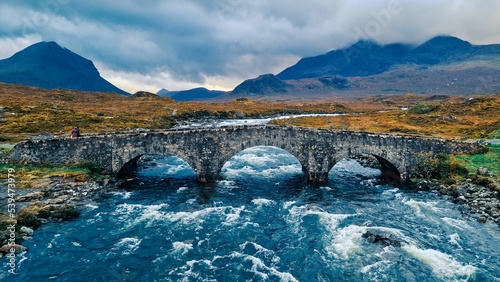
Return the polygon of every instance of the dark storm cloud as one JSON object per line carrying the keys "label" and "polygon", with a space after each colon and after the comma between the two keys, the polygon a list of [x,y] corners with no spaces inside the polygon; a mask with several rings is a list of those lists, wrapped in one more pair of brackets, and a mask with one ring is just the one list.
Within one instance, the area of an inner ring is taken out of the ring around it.
{"label": "dark storm cloud", "polygon": [[301,57],[321,54],[329,50],[343,47],[360,39],[371,39],[382,43],[399,42],[418,43],[438,34],[451,34],[476,43],[489,43],[500,42],[498,31],[500,24],[496,12],[500,10],[500,1],[490,0],[469,1],[463,0],[432,1],[428,0],[376,0],[372,1],[350,0],[313,0],[309,1],[287,0],[217,0],[115,1],[40,0],[36,1],[12,1],[8,3],[0,3],[0,55],[5,57],[39,40],[52,40],[96,62],[103,76],[128,88],[163,87],[173,89],[201,85],[217,86],[230,88],[245,79],[269,72],[277,72],[294,63]]}

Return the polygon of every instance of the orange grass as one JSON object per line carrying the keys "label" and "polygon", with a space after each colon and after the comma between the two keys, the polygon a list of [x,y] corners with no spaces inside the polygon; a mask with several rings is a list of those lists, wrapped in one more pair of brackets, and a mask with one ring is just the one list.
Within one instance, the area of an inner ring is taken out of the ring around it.
{"label": "orange grass", "polygon": [[[80,126],[83,133],[100,132],[111,132],[137,128],[156,129],[173,127],[177,122],[193,118],[222,118],[255,117],[283,114],[318,113],[346,113],[350,115],[335,117],[307,117],[273,121],[278,124],[374,132],[388,132],[412,134],[450,138],[482,138],[500,128],[500,94],[476,96],[472,99],[467,96],[438,96],[407,94],[403,95],[381,96],[305,102],[301,101],[289,101],[281,102],[241,98],[226,102],[178,102],[168,98],[133,98],[111,93],[99,93],[65,90],[43,90],[38,88],[0,83],[0,142],[17,141],[39,133],[67,134],[73,126]],[[401,110],[400,107],[412,107],[421,102],[436,106],[437,110],[424,114],[419,114]]]}

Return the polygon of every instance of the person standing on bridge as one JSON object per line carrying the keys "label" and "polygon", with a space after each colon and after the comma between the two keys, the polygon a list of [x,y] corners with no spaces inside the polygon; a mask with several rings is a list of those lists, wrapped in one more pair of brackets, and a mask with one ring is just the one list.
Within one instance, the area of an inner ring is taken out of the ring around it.
{"label": "person standing on bridge", "polygon": [[81,136],[79,127],[77,125],[76,128],[75,126],[71,132],[71,138],[77,138]]}

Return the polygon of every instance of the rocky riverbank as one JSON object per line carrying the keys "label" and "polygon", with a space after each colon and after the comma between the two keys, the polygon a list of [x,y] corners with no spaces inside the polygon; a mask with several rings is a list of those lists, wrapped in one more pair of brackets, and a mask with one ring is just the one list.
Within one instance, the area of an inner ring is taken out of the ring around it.
{"label": "rocky riverbank", "polygon": [[428,181],[421,181],[416,185],[420,189],[428,190],[445,195],[450,196],[452,201],[461,205],[461,209],[463,213],[476,219],[480,222],[484,223],[489,221],[494,222],[500,226],[500,183],[496,180],[492,180],[497,177],[484,169],[478,170],[476,178],[470,178],[455,184],[449,185]]}
{"label": "rocky riverbank", "polygon": [[[72,179],[45,179],[43,187],[16,189],[14,200],[16,212],[16,220],[14,221],[4,214],[0,217],[0,225],[2,228],[0,231],[0,257],[9,253],[13,248],[15,253],[20,253],[26,251],[26,247],[22,246],[22,242],[30,240],[37,228],[48,222],[60,222],[74,219],[79,216],[79,207],[88,204],[93,200],[100,197],[116,187],[116,183],[107,179],[96,181],[91,181],[79,182]],[[7,195],[1,194],[2,201],[7,201]]]}

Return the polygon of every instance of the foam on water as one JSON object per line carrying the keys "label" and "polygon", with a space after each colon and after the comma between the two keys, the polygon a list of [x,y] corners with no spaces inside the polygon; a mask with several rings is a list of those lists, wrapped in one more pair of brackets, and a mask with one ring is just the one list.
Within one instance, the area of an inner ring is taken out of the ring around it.
{"label": "foam on water", "polygon": [[279,263],[280,262],[280,258],[276,255],[274,251],[267,249],[260,245],[254,242],[248,242],[248,241],[240,245],[240,248],[242,252],[248,251],[248,249],[251,249],[253,253],[251,255],[264,258],[270,261],[270,263],[275,264]]}
{"label": "foam on water", "polygon": [[221,221],[223,225],[232,225],[236,223],[240,217],[240,213],[245,209],[245,206],[237,207],[237,208],[229,206],[222,206],[218,207],[209,207],[201,210],[190,212],[169,212],[164,215],[163,219],[168,222],[179,224],[187,226],[196,227],[195,230],[199,230],[203,229],[203,225],[208,218],[213,217],[217,217],[217,221]]}
{"label": "foam on water", "polygon": [[290,165],[286,165],[280,166],[276,168],[272,168],[262,171],[262,175],[267,178],[269,178],[284,175],[288,175],[303,174],[302,169],[300,165],[292,164]]}
{"label": "foam on water", "polygon": [[423,218],[430,218],[425,214],[430,211],[435,212],[439,212],[443,210],[437,206],[439,202],[435,201],[426,201],[428,202],[417,201],[413,199],[403,199],[402,202],[406,205],[410,206],[415,211],[417,216]]}
{"label": "foam on water", "polygon": [[419,249],[415,244],[411,244],[407,245],[403,245],[403,249],[416,258],[431,267],[434,274],[438,277],[447,281],[467,281],[476,271],[476,267],[469,265],[464,265],[457,261],[451,256],[433,249],[425,249],[427,250]]}
{"label": "foam on water", "polygon": [[459,242],[461,239],[459,234],[455,233],[449,236],[450,240],[449,239],[450,244],[455,245],[459,248],[458,249],[462,250],[463,249],[460,244]]}
{"label": "foam on water", "polygon": [[117,216],[117,220],[125,220],[126,224],[125,227],[129,228],[138,224],[145,222],[149,225],[150,224],[155,221],[162,220],[165,216],[165,211],[161,210],[169,207],[169,204],[148,205],[134,204],[129,204],[125,203],[123,204],[119,204],[113,214]]}
{"label": "foam on water", "polygon": [[458,219],[455,219],[447,217],[441,217],[442,221],[449,225],[458,229],[465,230],[471,230],[473,229],[466,221]]}
{"label": "foam on water", "polygon": [[258,199],[254,199],[252,200],[252,204],[256,205],[259,208],[265,206],[270,206],[276,204],[276,202],[272,200],[259,198]]}
{"label": "foam on water", "polygon": [[176,192],[178,193],[182,193],[190,189],[187,187],[179,187]]}
{"label": "foam on water", "polygon": [[173,247],[171,253],[174,257],[178,257],[183,256],[191,250],[193,250],[193,246],[192,242],[173,242]]}
{"label": "foam on water", "polygon": [[205,260],[192,260],[186,261],[185,265],[182,266],[169,271],[169,275],[173,276],[174,275],[178,275],[182,277],[179,281],[193,281],[197,281],[218,282],[214,279],[208,279],[204,277],[198,271],[194,270],[207,267],[211,272],[218,269],[212,265],[212,261],[204,259]]}
{"label": "foam on water", "polygon": [[382,273],[391,266],[395,264],[396,263],[389,261],[391,260],[381,260],[369,265],[365,266],[360,270],[362,274],[378,273]]}
{"label": "foam on water", "polygon": [[290,206],[294,205],[296,202],[297,201],[285,201],[283,204],[283,208],[288,210]]}
{"label": "foam on water", "polygon": [[233,156],[222,168],[222,174],[224,177],[233,178],[245,175],[259,175],[266,178],[271,178],[282,175],[298,174],[302,172],[302,168],[297,159],[287,152],[279,148],[271,147],[258,146],[256,147],[249,148]]}
{"label": "foam on water", "polygon": [[[152,159],[154,165],[145,167],[137,172],[137,177],[153,178],[164,177],[174,177],[178,178],[195,176],[194,170],[183,160],[177,157],[173,156],[166,157],[161,156]],[[150,160],[146,161],[147,164]]]}
{"label": "foam on water", "polygon": [[134,237],[128,237],[126,238],[122,238],[119,242],[115,244],[112,250],[118,251],[120,250],[122,251],[122,255],[128,255],[132,254],[138,249],[140,244],[142,240]]}
{"label": "foam on water", "polygon": [[98,208],[99,206],[95,204],[89,204],[91,203],[87,204],[84,206],[90,209],[88,210],[94,210]]}
{"label": "foam on water", "polygon": [[381,175],[381,171],[378,169],[366,167],[364,167],[357,162],[356,160],[348,159],[342,159],[342,160],[336,163],[332,169],[330,173],[351,174],[360,175],[366,177],[378,177]]}
{"label": "foam on water", "polygon": [[229,256],[232,258],[236,258],[241,259],[245,261],[251,262],[252,265],[250,269],[245,270],[253,273],[261,279],[266,280],[276,277],[281,281],[285,282],[289,281],[294,282],[299,282],[293,275],[287,272],[282,272],[278,271],[275,267],[271,266],[267,266],[262,260],[254,256],[250,255],[243,254],[238,252],[234,252]]}
{"label": "foam on water", "polygon": [[330,255],[330,256],[343,259],[348,259],[350,256],[358,254],[363,251],[361,244],[361,240],[362,236],[368,229],[367,227],[355,225],[350,225],[346,227],[341,229],[334,232],[333,241],[330,247],[329,245],[326,249]]}
{"label": "foam on water", "polygon": [[[231,160],[228,165],[233,166],[231,165],[235,165],[235,163],[244,161],[245,162],[252,166],[265,166],[269,164],[269,163],[273,163],[277,160],[273,157],[279,157],[279,155],[258,155],[254,153],[247,153],[243,154],[238,154],[232,157]],[[258,149],[253,149],[256,147],[248,149],[246,150],[248,151],[252,151],[257,152]]]}

